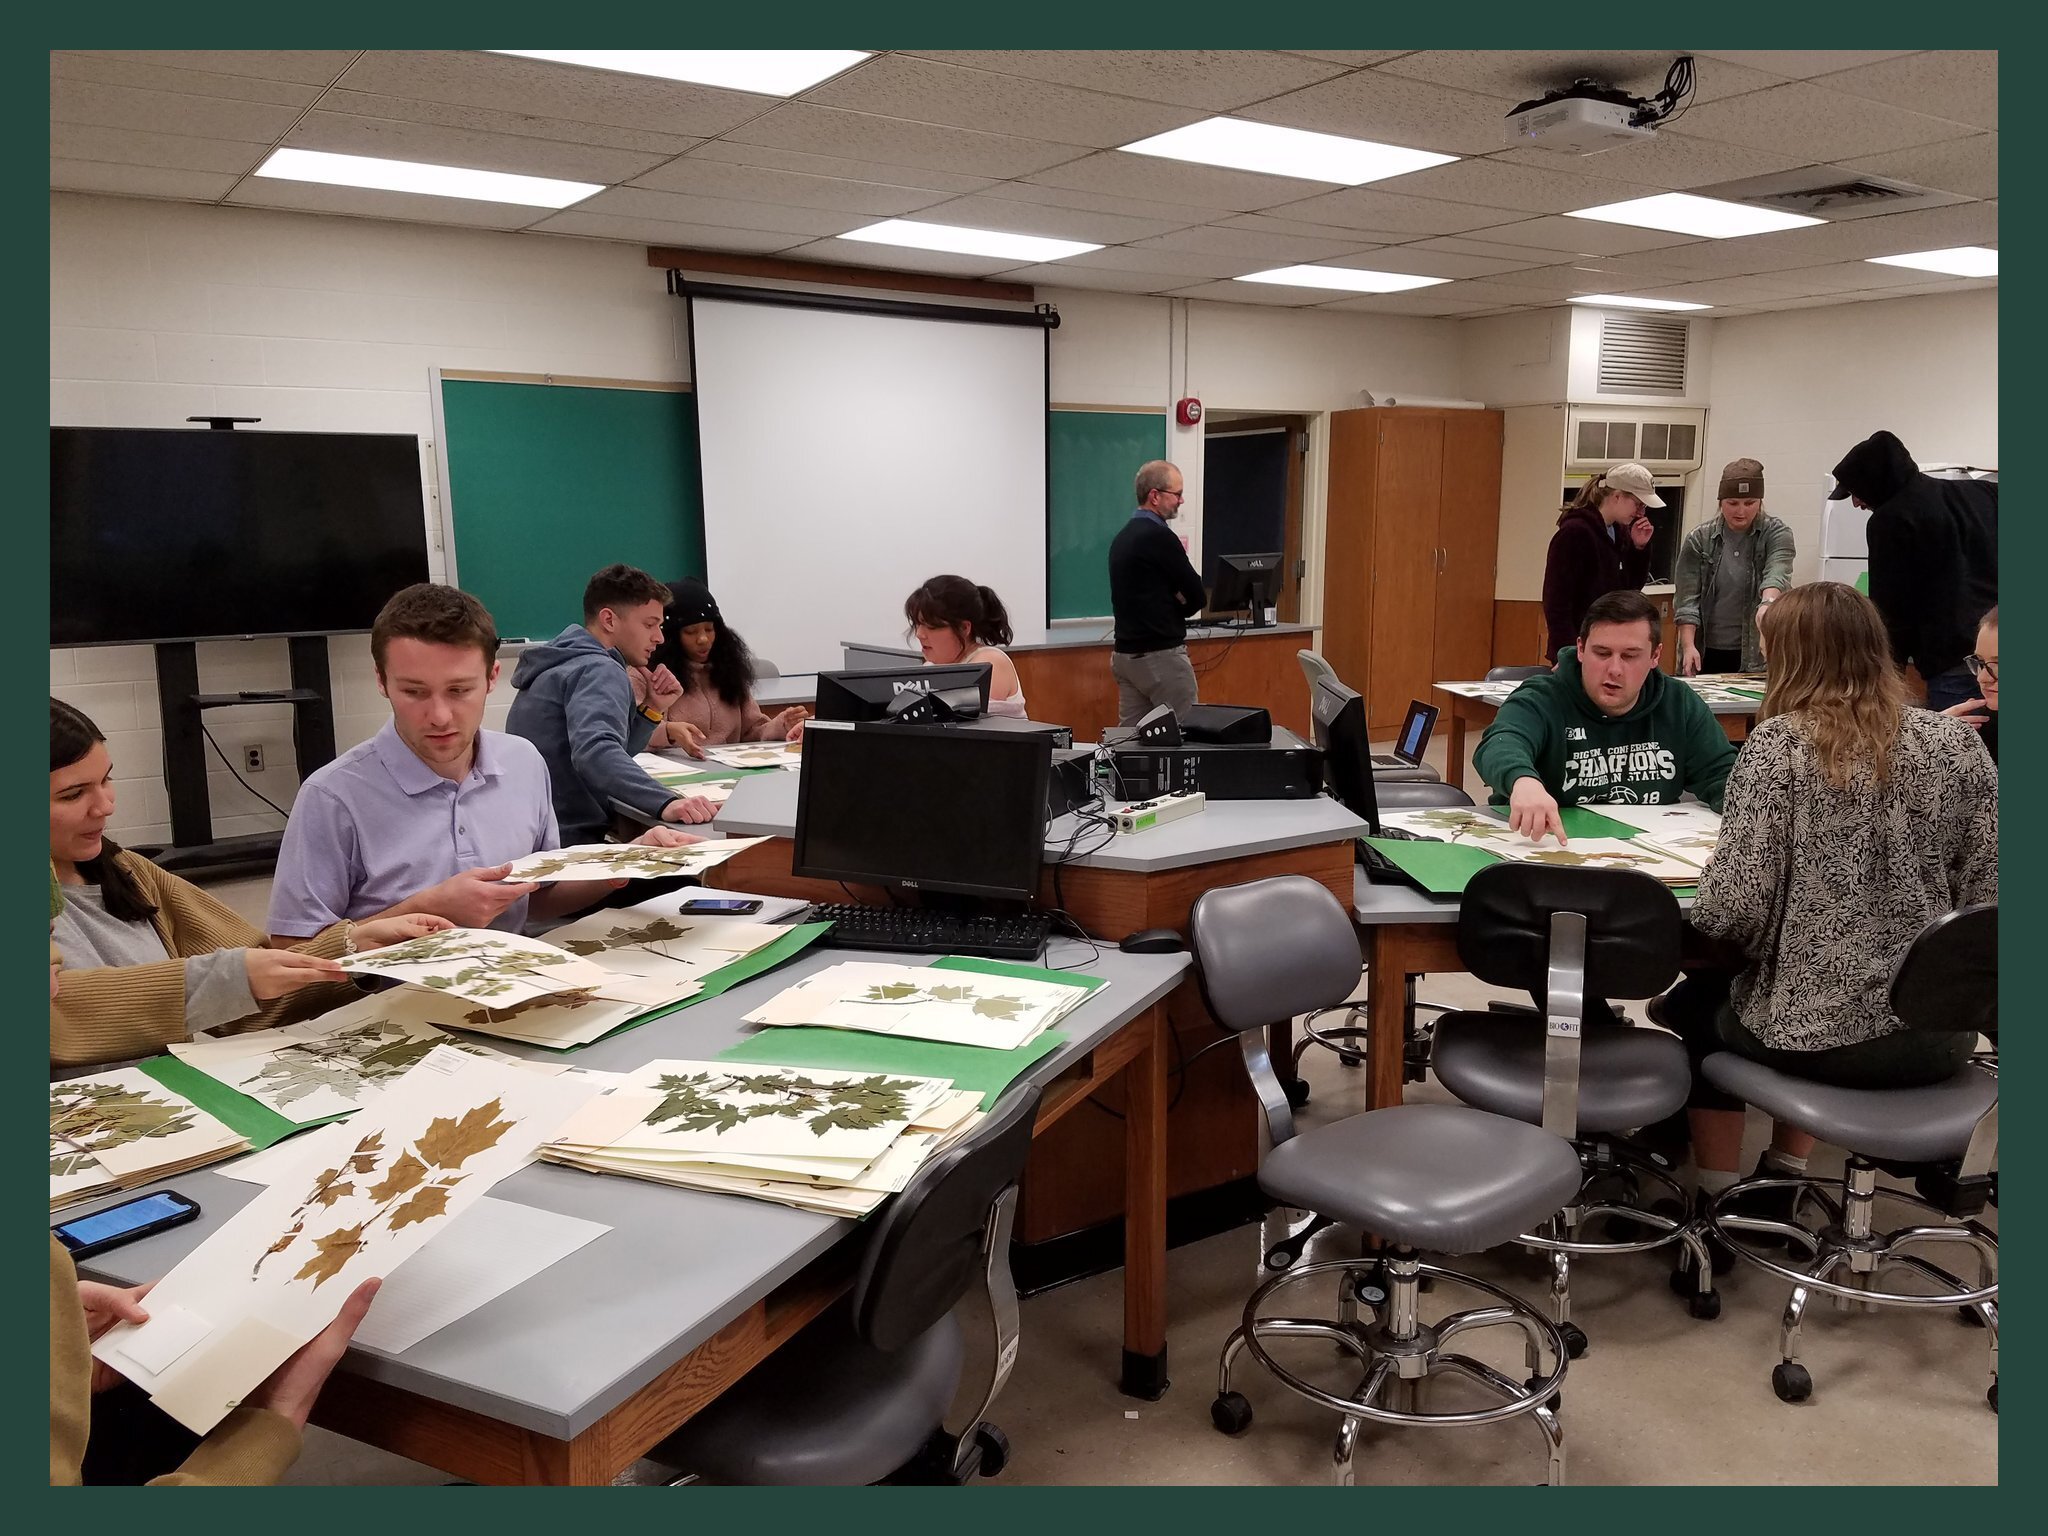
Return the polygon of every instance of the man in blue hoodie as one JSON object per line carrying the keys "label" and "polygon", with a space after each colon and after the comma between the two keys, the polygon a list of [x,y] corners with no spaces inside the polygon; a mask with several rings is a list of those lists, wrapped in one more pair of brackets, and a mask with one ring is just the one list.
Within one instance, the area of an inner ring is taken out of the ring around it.
{"label": "man in blue hoodie", "polygon": [[614,801],[662,821],[693,823],[711,820],[716,808],[703,798],[677,796],[634,763],[682,686],[665,668],[647,672],[661,634],[668,589],[641,570],[618,563],[594,574],[584,591],[582,624],[569,626],[548,645],[530,648],[520,657],[511,682],[517,695],[507,716],[507,730],[532,742],[547,764],[562,842],[570,845],[601,840],[611,822]]}

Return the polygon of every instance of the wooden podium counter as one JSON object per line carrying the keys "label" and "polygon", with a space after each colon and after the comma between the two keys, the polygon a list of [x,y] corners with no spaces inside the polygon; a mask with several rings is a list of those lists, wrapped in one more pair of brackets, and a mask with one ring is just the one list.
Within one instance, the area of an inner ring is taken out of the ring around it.
{"label": "wooden podium counter", "polygon": [[[1274,722],[1307,739],[1311,730],[1307,687],[1295,653],[1315,645],[1315,628],[1297,623],[1248,629],[1190,628],[1187,644],[1201,702],[1265,707]],[[1118,724],[1116,686],[1110,670],[1111,626],[1106,620],[1093,625],[1020,634],[1006,649],[1017,669],[1031,718],[1070,725],[1077,740],[1099,740],[1102,728]]]}

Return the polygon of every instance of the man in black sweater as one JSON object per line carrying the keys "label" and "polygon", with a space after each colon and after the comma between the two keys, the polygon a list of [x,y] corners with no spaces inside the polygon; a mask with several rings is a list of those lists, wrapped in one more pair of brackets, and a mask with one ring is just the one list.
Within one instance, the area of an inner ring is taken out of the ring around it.
{"label": "man in black sweater", "polygon": [[1888,431],[1879,431],[1850,450],[1833,472],[1838,488],[1871,513],[1867,531],[1869,594],[1884,619],[1898,664],[1912,663],[1926,683],[1926,707],[1944,710],[1976,695],[1976,683],[1966,663],[1980,618],[1997,604],[1996,482],[1939,479],[1921,472],[1901,441]]}
{"label": "man in black sweater", "polygon": [[1168,526],[1183,504],[1183,477],[1176,465],[1154,460],[1140,467],[1135,479],[1136,511],[1112,542],[1109,553],[1109,573],[1114,626],[1112,669],[1118,692],[1119,724],[1129,726],[1163,703],[1183,718],[1197,701],[1196,678],[1185,647],[1186,618],[1200,611],[1205,601],[1204,588],[1181,543]]}

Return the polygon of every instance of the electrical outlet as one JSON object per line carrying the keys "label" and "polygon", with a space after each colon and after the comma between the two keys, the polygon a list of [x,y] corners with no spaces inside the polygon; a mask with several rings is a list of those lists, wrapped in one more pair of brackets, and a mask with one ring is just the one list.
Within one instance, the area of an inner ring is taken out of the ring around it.
{"label": "electrical outlet", "polygon": [[264,748],[259,744],[252,744],[245,747],[245,765],[248,772],[257,773],[265,770]]}

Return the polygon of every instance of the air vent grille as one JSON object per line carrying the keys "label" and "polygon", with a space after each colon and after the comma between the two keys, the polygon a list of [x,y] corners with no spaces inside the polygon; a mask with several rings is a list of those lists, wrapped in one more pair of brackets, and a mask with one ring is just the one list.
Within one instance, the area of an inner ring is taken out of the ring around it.
{"label": "air vent grille", "polygon": [[1608,314],[1603,317],[1597,372],[1597,390],[1603,394],[1684,394],[1688,330],[1686,321]]}

